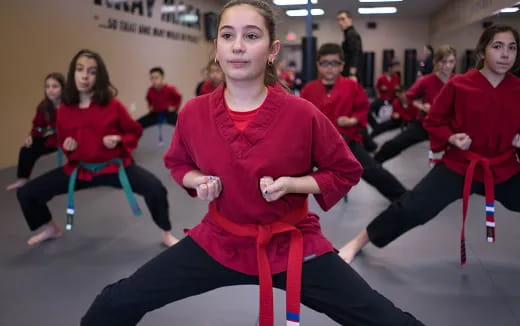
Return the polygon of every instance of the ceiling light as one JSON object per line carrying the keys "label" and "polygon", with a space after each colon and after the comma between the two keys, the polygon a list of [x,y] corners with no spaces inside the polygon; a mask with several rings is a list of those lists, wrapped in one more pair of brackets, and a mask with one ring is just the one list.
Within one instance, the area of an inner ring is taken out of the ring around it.
{"label": "ceiling light", "polygon": [[359,14],[393,14],[397,12],[397,8],[395,7],[373,7],[369,8],[359,8],[358,11]]}
{"label": "ceiling light", "polygon": [[509,8],[504,8],[500,10],[500,13],[514,13],[519,11],[520,9],[520,8],[516,7],[511,7]]}
{"label": "ceiling light", "polygon": [[[276,5],[280,6],[299,5],[306,5],[308,2],[308,0],[273,0],[273,3]],[[311,0],[312,5],[313,4],[317,4],[319,2],[316,0]]]}
{"label": "ceiling light", "polygon": [[[297,9],[295,10],[287,10],[286,13],[287,16],[295,17],[306,16],[308,15],[308,11],[305,9]],[[325,13],[323,9],[311,9],[311,14],[314,16],[320,16],[325,14],[323,13]]]}
{"label": "ceiling light", "polygon": [[387,2],[401,2],[404,0],[359,0],[359,2],[364,3],[370,3]]}

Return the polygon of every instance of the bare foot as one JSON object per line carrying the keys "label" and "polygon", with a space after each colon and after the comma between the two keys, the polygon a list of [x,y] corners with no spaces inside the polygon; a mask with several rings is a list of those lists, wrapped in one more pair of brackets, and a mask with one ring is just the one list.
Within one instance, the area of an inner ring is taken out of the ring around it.
{"label": "bare foot", "polygon": [[15,183],[11,184],[6,187],[6,191],[8,191],[16,189],[21,187],[27,183],[28,181],[28,179],[24,178],[20,178],[22,179],[18,179]]}
{"label": "bare foot", "polygon": [[359,252],[369,241],[368,234],[365,228],[353,239],[340,249],[338,253],[343,260],[348,263],[351,263]]}
{"label": "bare foot", "polygon": [[179,240],[173,236],[170,232],[166,231],[162,231],[162,236],[161,234],[162,241],[162,245],[163,243],[166,247],[170,247],[176,244]]}
{"label": "bare foot", "polygon": [[49,239],[53,239],[61,237],[63,233],[60,227],[52,220],[50,222],[46,224],[41,228],[44,230],[32,237],[27,241],[28,245],[32,246]]}

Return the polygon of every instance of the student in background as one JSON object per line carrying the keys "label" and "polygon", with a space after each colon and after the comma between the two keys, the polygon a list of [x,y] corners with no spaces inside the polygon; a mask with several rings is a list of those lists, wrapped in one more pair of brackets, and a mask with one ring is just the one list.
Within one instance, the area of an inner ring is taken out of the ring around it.
{"label": "student in background", "polygon": [[25,139],[24,146],[20,149],[17,170],[17,176],[18,180],[14,183],[9,185],[5,190],[12,190],[25,185],[28,181],[35,163],[41,156],[55,152],[57,148],[56,121],[56,112],[62,101],[62,93],[64,88],[65,82],[64,76],[59,73],[51,73],[44,78],[44,98],[37,107],[35,116],[32,123],[32,128],[29,136]]}
{"label": "student in background", "polygon": [[201,95],[208,94],[214,91],[224,80],[224,76],[219,64],[216,60],[210,60],[206,66],[207,78],[202,84],[197,95]]}

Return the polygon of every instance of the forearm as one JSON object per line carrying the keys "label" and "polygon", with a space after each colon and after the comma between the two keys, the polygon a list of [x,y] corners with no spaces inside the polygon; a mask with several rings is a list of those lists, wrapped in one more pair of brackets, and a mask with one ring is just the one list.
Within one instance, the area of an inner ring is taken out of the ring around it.
{"label": "forearm", "polygon": [[188,172],[184,175],[182,182],[184,187],[191,189],[196,189],[197,185],[196,180],[198,177],[205,176],[201,171],[197,170],[193,170]]}
{"label": "forearm", "polygon": [[301,194],[319,194],[321,191],[316,180],[311,176],[305,176],[301,177],[290,177],[290,180],[288,189],[288,193]]}

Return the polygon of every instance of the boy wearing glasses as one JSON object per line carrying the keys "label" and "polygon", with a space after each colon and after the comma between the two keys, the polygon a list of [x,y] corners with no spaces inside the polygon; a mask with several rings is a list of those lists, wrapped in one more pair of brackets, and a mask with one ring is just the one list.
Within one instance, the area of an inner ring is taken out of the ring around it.
{"label": "boy wearing glasses", "polygon": [[360,84],[348,78],[341,76],[344,65],[344,58],[343,51],[338,44],[326,43],[319,48],[317,56],[317,65],[320,79],[309,82],[302,90],[301,96],[311,102],[329,118],[346,141],[350,149],[364,169],[362,177],[366,182],[373,186],[384,196],[392,202],[398,198],[407,191],[402,184],[389,172],[373,159],[363,147],[361,131],[366,127],[369,109],[369,100],[364,90]]}

